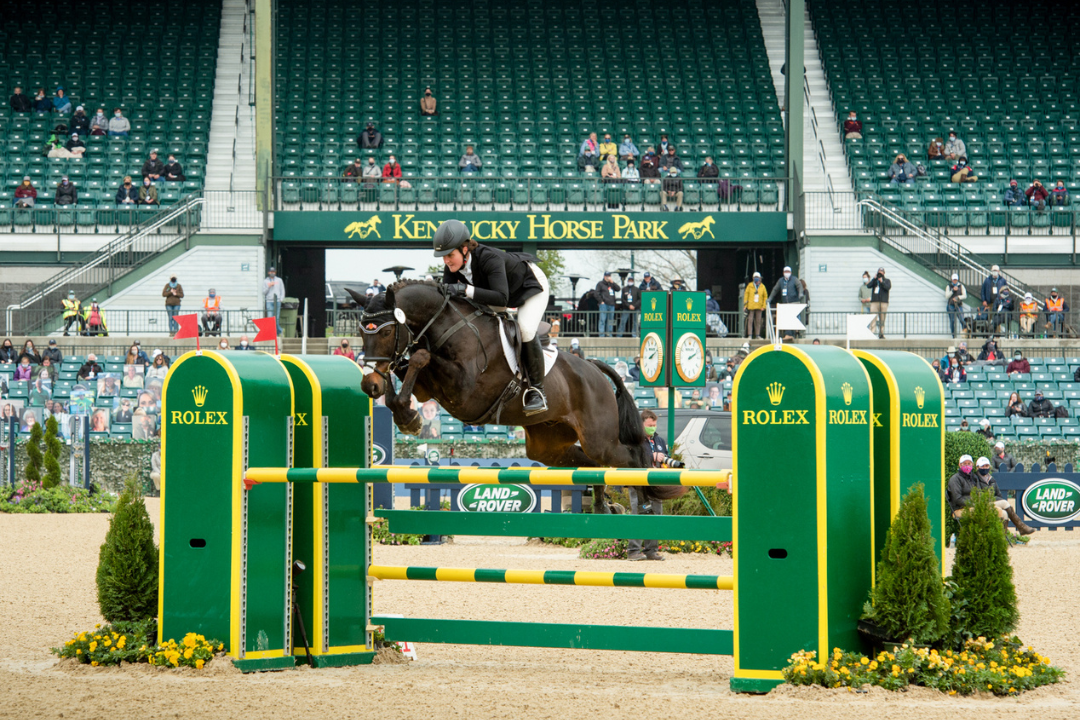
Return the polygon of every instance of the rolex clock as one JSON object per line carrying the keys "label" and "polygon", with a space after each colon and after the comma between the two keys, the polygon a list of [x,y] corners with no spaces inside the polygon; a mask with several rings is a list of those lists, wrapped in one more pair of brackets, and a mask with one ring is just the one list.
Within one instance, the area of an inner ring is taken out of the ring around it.
{"label": "rolex clock", "polygon": [[705,362],[706,314],[706,296],[704,292],[677,291],[671,294],[671,308],[670,312],[672,369],[671,384],[678,386],[704,386],[706,382]]}
{"label": "rolex clock", "polygon": [[669,339],[670,335],[670,296],[668,292],[655,291],[641,292],[640,336],[641,340],[639,361],[641,370],[638,384],[643,387],[666,387],[670,384],[671,376],[668,359],[670,355]]}
{"label": "rolex clock", "polygon": [[655,332],[650,332],[643,338],[640,350],[640,366],[642,378],[649,383],[656,383],[664,369],[664,343],[660,335]]}
{"label": "rolex clock", "polygon": [[[674,367],[680,379],[684,382],[691,385],[697,383],[704,369],[704,360],[705,354],[701,340],[695,332],[686,332],[678,338],[674,348]],[[644,363],[641,368],[644,370]]]}

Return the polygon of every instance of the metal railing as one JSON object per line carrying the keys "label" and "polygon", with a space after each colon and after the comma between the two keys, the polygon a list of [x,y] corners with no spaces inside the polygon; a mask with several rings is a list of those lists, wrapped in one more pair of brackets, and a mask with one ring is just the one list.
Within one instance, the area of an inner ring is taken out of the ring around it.
{"label": "metal railing", "polygon": [[[170,331],[169,319],[165,310],[133,309],[104,309],[108,335],[123,336],[171,336],[174,331]],[[55,308],[36,308],[21,310],[8,310],[14,317],[17,327],[32,327],[35,335],[47,335],[63,331],[64,323]],[[257,332],[250,320],[266,315],[262,310],[242,308],[238,310],[222,310],[220,334],[225,336]],[[77,337],[78,325],[73,325],[70,332]],[[202,313],[199,311],[200,331],[202,328]],[[126,346],[121,348],[120,354],[126,353]],[[181,314],[190,314],[195,311],[185,311]],[[103,351],[95,349],[99,354]]]}
{"label": "metal railing", "polygon": [[[1064,313],[1054,324],[1047,313],[1039,311],[1029,326],[1018,311],[1004,313],[980,312],[968,308],[963,312],[952,314],[945,311],[931,312],[887,312],[881,334],[887,339],[904,338],[988,338],[992,335],[1013,339],[1039,339],[1053,337],[1075,337],[1079,312]],[[807,325],[806,336],[847,336],[847,316],[858,312],[816,312],[811,308],[803,322]]]}
{"label": "metal railing", "polygon": [[[464,175],[447,177],[403,177],[401,183],[384,183],[381,178],[363,178],[296,176],[275,178],[275,210],[452,211],[659,211],[665,206],[674,211],[677,200],[665,198],[662,182],[603,181],[598,176],[569,178],[486,177]],[[766,177],[723,177],[715,179],[681,178],[683,211],[722,212],[784,211],[787,207],[786,179]]]}

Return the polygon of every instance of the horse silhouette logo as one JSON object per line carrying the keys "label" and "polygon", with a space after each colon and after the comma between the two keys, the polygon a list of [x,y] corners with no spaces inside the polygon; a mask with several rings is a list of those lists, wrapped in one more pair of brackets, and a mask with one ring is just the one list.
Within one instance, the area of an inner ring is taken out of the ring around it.
{"label": "horse silhouette logo", "polygon": [[376,215],[363,222],[354,222],[348,225],[343,231],[348,234],[350,239],[359,234],[360,239],[365,239],[373,233],[377,237],[382,238],[377,229],[377,225],[381,222],[380,218]]}
{"label": "horse silhouette logo", "polygon": [[714,239],[716,239],[711,227],[716,221],[711,215],[699,222],[690,222],[685,224],[679,228],[679,232],[684,240],[691,236],[696,240],[701,240],[706,233]]}

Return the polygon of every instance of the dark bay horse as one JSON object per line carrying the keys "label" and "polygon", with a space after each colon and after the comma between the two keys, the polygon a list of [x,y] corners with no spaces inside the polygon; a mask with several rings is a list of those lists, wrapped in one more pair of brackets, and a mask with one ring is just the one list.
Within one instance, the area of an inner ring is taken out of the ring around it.
{"label": "dark bay horse", "polygon": [[[383,293],[370,298],[349,289],[356,302],[364,308],[361,325],[366,366],[374,369],[366,374],[361,387],[372,399],[385,395],[396,424],[404,433],[419,434],[422,419],[410,406],[410,394],[422,402],[433,398],[456,419],[468,424],[498,423],[525,427],[527,457],[550,466],[573,467],[648,467],[650,462],[642,422],[633,400],[618,374],[605,364],[560,352],[545,380],[548,411],[527,417],[522,410],[521,391],[506,399],[503,392],[515,378],[504,356],[496,319],[465,298],[448,296],[442,285],[429,281],[403,280],[392,285]],[[394,390],[393,376],[402,380],[401,390]]]}

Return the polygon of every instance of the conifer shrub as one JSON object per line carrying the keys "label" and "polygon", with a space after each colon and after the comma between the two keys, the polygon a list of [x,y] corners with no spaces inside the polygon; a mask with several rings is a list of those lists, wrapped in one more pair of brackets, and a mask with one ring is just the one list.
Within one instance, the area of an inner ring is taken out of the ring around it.
{"label": "conifer shrub", "polygon": [[144,620],[156,616],[158,595],[158,551],[153,539],[153,529],[136,478],[132,476],[127,479],[125,489],[118,500],[104,543],[101,547],[97,575],[98,601],[101,614],[109,623]]}
{"label": "conifer shrub", "polygon": [[24,479],[31,483],[40,484],[42,479],[43,461],[43,457],[41,449],[41,444],[43,437],[42,427],[40,423],[35,423],[31,429],[30,436],[26,447],[28,460],[24,470]]}
{"label": "conifer shrub", "polygon": [[58,487],[61,483],[61,471],[59,460],[62,450],[61,442],[58,436],[58,424],[54,416],[50,416],[45,423],[45,435],[44,439],[45,445],[44,464],[45,474],[42,485],[46,489]]}

